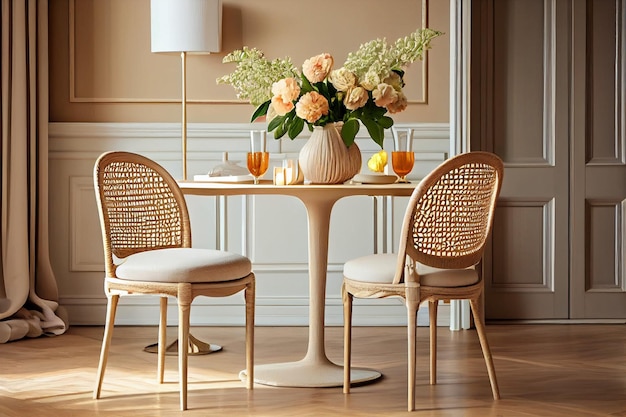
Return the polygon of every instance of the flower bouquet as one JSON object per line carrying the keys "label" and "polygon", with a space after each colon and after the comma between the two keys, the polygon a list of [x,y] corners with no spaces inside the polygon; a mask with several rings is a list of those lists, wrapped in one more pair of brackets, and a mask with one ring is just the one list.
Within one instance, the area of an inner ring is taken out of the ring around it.
{"label": "flower bouquet", "polygon": [[390,45],[383,39],[376,39],[361,45],[358,50],[349,54],[343,66],[333,70],[334,62],[332,55],[325,53],[307,59],[300,70],[293,65],[289,57],[269,61],[260,50],[243,47],[224,56],[223,63],[237,63],[235,71],[217,79],[217,84],[230,84],[235,88],[238,98],[250,101],[257,108],[252,116],[252,122],[266,115],[269,129],[277,140],[286,134],[292,139],[298,136],[306,124],[311,132],[314,126],[323,126],[330,123],[343,122],[341,136],[347,148],[352,145],[362,123],[366,128],[370,137],[382,148],[385,130],[393,126],[393,119],[386,115],[403,111],[407,106],[407,99],[403,92],[405,70],[409,64],[422,59],[425,51],[430,48],[430,41],[443,33],[426,28],[416,31]]}

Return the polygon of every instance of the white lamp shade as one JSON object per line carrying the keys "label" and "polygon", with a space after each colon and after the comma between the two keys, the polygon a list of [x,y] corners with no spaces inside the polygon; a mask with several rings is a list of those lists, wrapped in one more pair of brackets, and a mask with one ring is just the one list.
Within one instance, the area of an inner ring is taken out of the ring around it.
{"label": "white lamp shade", "polygon": [[221,52],[221,32],[222,10],[221,0],[151,0],[151,52],[189,52],[202,53]]}

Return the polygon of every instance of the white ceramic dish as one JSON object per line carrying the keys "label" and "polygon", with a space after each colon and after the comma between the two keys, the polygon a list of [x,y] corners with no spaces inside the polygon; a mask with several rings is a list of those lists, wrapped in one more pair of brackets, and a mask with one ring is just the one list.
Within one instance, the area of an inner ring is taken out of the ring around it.
{"label": "white ceramic dish", "polygon": [[365,184],[390,184],[395,182],[397,178],[395,175],[377,174],[356,174],[352,179],[353,182]]}
{"label": "white ceramic dish", "polygon": [[244,183],[253,182],[252,176],[248,174],[244,175],[236,175],[220,176],[198,175],[194,175],[194,181],[208,182],[229,183]]}

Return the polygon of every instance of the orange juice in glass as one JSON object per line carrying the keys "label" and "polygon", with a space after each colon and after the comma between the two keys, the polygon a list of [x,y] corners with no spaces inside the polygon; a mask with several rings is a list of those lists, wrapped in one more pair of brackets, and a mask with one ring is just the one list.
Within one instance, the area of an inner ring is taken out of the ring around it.
{"label": "orange juice in glass", "polygon": [[414,129],[410,128],[396,127],[392,127],[393,139],[394,144],[392,154],[392,167],[398,178],[396,182],[399,183],[409,183],[406,177],[413,169],[415,158],[412,147],[413,141],[413,135]]}
{"label": "orange juice in glass", "polygon": [[251,143],[250,152],[247,153],[247,167],[254,180],[254,184],[259,184],[259,180],[266,172],[269,166],[269,153],[266,149],[266,130],[252,130],[250,133]]}

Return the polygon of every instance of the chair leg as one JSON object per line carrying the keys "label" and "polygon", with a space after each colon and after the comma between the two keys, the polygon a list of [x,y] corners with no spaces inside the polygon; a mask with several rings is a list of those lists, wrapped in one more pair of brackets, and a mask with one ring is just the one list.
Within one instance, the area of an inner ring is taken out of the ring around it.
{"label": "chair leg", "polygon": [[345,289],[345,285],[342,285],[342,295],[344,319],[344,353],[343,386],[343,394],[350,394],[351,376],[351,341],[352,319],[352,310],[353,296]]}
{"label": "chair leg", "polygon": [[437,322],[438,304],[438,300],[429,300],[429,315],[430,345],[430,384],[434,386],[437,382]]}
{"label": "chair leg", "polygon": [[496,400],[500,399],[499,390],[496,377],[495,369],[487,339],[484,323],[482,317],[482,311],[479,300],[475,299],[469,301],[474,318],[474,320],[486,365],[491,385],[493,397]]}
{"label": "chair leg", "polygon": [[408,403],[407,401],[408,411],[413,411],[415,408],[415,394],[416,372],[416,337],[417,317],[417,313],[419,306],[419,302],[415,300],[410,300],[408,296],[406,301],[407,313],[407,331],[408,353]]}
{"label": "chair leg", "polygon": [[166,296],[162,296],[160,299],[160,315],[159,324],[158,347],[158,356],[157,379],[159,384],[162,384],[164,381],[164,365],[165,361],[166,341],[167,319],[167,308],[168,300]]}
{"label": "chair leg", "polygon": [[117,305],[120,297],[118,294],[113,294],[108,296],[108,302],[107,307],[105,328],[104,332],[98,369],[96,386],[94,390],[93,396],[94,400],[100,398],[102,384],[107,363],[109,348],[111,343],[115,319]]}
{"label": "chair leg", "polygon": [[253,281],[245,288],[246,318],[246,372],[247,376],[246,387],[248,389],[253,389],[254,377],[254,337],[255,315],[255,282]]}
{"label": "chair leg", "polygon": [[190,306],[191,302],[185,297],[179,297],[178,305],[179,313],[178,344],[179,373],[180,391],[180,406],[182,411],[187,410],[187,390],[188,368],[188,351],[189,337],[190,315]]}

